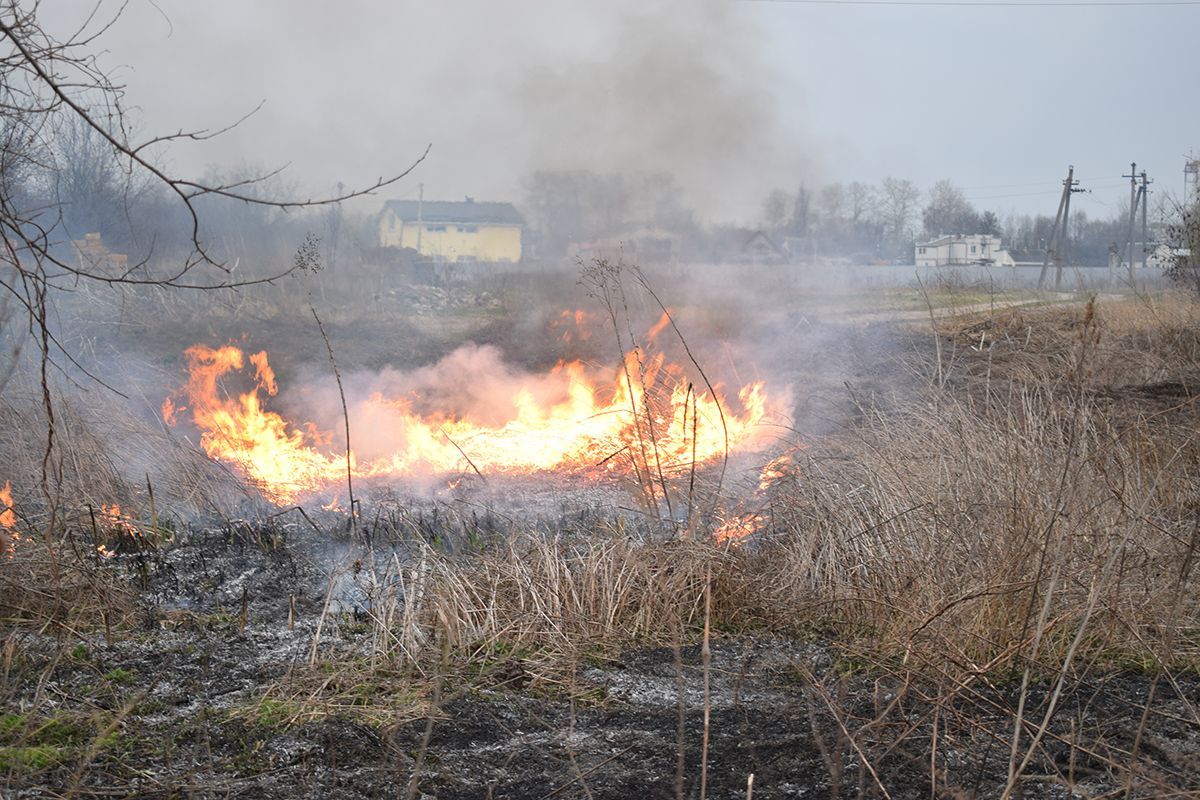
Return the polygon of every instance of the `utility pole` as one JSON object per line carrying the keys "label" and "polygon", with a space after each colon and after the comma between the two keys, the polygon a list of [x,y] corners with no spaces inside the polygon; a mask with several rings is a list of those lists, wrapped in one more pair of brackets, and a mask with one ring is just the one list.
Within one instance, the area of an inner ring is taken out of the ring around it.
{"label": "utility pole", "polygon": [[1064,183],[1064,203],[1061,240],[1059,251],[1059,256],[1056,260],[1056,291],[1061,291],[1063,268],[1068,259],[1069,245],[1069,237],[1068,232],[1069,228],[1070,198],[1072,194],[1085,191],[1077,187],[1080,181],[1073,180],[1073,166],[1070,166],[1067,179]]}
{"label": "utility pole", "polygon": [[1189,206],[1196,201],[1198,195],[1200,195],[1200,158],[1190,154],[1186,158],[1184,172],[1184,195],[1183,204],[1185,208]]}
{"label": "utility pole", "polygon": [[419,183],[418,215],[417,216],[417,238],[416,247],[418,258],[421,253],[421,248],[423,224],[423,183]]}
{"label": "utility pole", "polygon": [[1142,222],[1142,266],[1144,270],[1148,260],[1149,247],[1148,246],[1148,227],[1147,220],[1148,198],[1148,185],[1154,181],[1147,179],[1147,173],[1143,170],[1140,176],[1141,178],[1140,195]]}
{"label": "utility pole", "polygon": [[1127,260],[1130,285],[1134,284],[1135,277],[1134,258],[1134,229],[1137,209],[1138,195],[1136,163],[1131,163],[1131,171],[1129,175],[1122,175],[1131,179],[1130,210],[1127,244]]}
{"label": "utility pole", "polygon": [[1079,183],[1073,179],[1073,165],[1069,165],[1068,171],[1055,220],[1050,236],[1047,242],[1045,256],[1038,283],[1039,290],[1043,288],[1047,277],[1050,260],[1054,258],[1058,272],[1056,279],[1056,285],[1061,282],[1062,259],[1058,248],[1062,238],[1060,234],[1060,224],[1065,233],[1065,226],[1063,222],[1064,212],[1069,206],[1069,197],[1072,191],[1072,187]]}

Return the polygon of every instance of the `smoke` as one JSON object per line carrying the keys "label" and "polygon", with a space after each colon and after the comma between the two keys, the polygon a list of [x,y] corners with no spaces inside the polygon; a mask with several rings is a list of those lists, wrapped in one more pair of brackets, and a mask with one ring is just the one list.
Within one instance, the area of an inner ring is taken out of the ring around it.
{"label": "smoke", "polygon": [[[565,401],[571,384],[567,375],[558,370],[542,373],[527,372],[506,362],[499,348],[467,343],[432,364],[407,371],[388,367],[378,371],[357,371],[344,376],[354,452],[360,459],[369,461],[402,453],[408,448],[404,419],[411,414],[434,420],[468,419],[482,426],[499,427],[518,416],[517,400],[526,395],[543,406]],[[327,367],[311,366],[302,369],[294,386],[287,387],[280,397],[289,419],[310,421],[321,431],[341,431],[343,427],[341,401]],[[344,441],[339,434],[336,438],[344,447]]]}
{"label": "smoke", "polygon": [[[425,197],[451,199],[465,195],[520,202],[524,177],[540,169],[567,169],[626,174],[669,173],[679,181],[691,206],[709,217],[753,216],[769,178],[797,174],[812,158],[806,136],[783,122],[800,93],[767,59],[767,35],[744,4],[715,0],[621,0],[584,4],[529,0],[456,0],[448,3],[382,4],[351,0],[334,11],[315,0],[265,0],[254,4],[216,0],[206,3],[132,4],[105,37],[103,64],[116,72],[148,133],[224,126],[265,101],[263,108],[236,128],[212,141],[179,145],[164,156],[179,171],[200,174],[212,164],[292,164],[287,175],[320,192],[340,181],[351,187],[404,168],[431,142],[432,154],[411,179],[391,193],[415,196],[417,181],[425,182]],[[78,10],[47,5],[42,12],[54,32],[65,35],[83,21]],[[363,209],[377,209],[378,198],[370,198]]]}
{"label": "smoke", "polygon": [[669,174],[681,181],[691,205],[713,215],[751,206],[775,172],[797,172],[808,158],[778,115],[778,101],[767,88],[780,82],[759,53],[764,33],[751,24],[737,4],[708,0],[698,2],[660,1],[647,3],[616,3],[609,7],[615,22],[597,51],[527,66],[517,88],[518,107],[526,111],[533,149],[530,167],[554,169],[583,169],[616,174]]}

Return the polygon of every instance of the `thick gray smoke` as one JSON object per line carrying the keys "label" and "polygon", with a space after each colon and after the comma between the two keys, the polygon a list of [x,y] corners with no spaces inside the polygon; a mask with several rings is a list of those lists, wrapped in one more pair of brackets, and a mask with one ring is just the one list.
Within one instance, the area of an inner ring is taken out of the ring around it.
{"label": "thick gray smoke", "polygon": [[[787,129],[782,112],[798,105],[794,87],[768,64],[766,36],[745,4],[714,0],[619,0],[587,4],[529,0],[473,0],[420,4],[341,3],[337,8],[311,0],[212,0],[202,4],[167,1],[154,5],[134,2],[104,39],[110,58],[148,132],[224,126],[264,101],[262,110],[218,140],[176,147],[165,156],[176,169],[199,174],[211,165],[291,163],[288,175],[315,191],[326,191],[338,181],[357,186],[406,166],[432,142],[431,156],[407,182],[388,193],[415,195],[417,181],[424,182],[426,197],[521,200],[523,178],[540,169],[581,169],[596,172],[672,174],[686,191],[686,202],[706,216],[752,218],[771,179],[799,180],[812,153],[801,132]],[[82,21],[83,10],[64,4],[42,8],[53,30],[64,36]]]}
{"label": "thick gray smoke", "polygon": [[732,2],[661,0],[648,3],[616,3],[609,6],[613,24],[598,52],[528,66],[518,88],[518,106],[527,112],[532,143],[531,166],[556,169],[584,169],[612,173],[666,173],[680,179],[691,205],[711,214],[732,211],[731,205],[751,208],[777,174],[797,174],[810,157],[797,133],[787,131],[778,114],[779,102],[766,88],[780,83],[759,54],[763,36]]}

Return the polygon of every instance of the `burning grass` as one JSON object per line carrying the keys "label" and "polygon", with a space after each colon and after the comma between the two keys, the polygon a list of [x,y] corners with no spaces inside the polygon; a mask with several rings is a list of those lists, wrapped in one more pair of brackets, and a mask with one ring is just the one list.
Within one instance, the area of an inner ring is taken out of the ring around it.
{"label": "burning grass", "polygon": [[[1081,785],[1076,762],[1087,759],[1095,791],[1127,788],[1132,797],[1194,789],[1200,770],[1147,744],[1176,718],[1200,727],[1192,686],[1200,669],[1200,610],[1193,569],[1200,540],[1200,450],[1194,387],[1200,371],[1200,316],[1193,301],[1164,295],[941,319],[912,340],[938,343],[910,363],[919,391],[888,403],[859,399],[840,427],[755,470],[751,489],[720,504],[711,485],[693,526],[663,525],[655,515],[593,515],[584,523],[541,526],[513,519],[500,532],[436,517],[432,525],[364,513],[303,628],[302,657],[228,713],[239,725],[292,731],[330,720],[358,720],[391,737],[407,726],[454,726],[455,709],[475,692],[572,697],[571,703],[607,703],[602,691],[579,684],[588,669],[606,670],[632,648],[679,652],[690,645],[771,637],[819,644],[828,664],[794,663],[792,689],[808,701],[808,728],[795,733],[822,751],[832,797],[854,792],[851,779],[895,796],[972,793],[960,765],[979,755],[979,790],[991,797],[1038,791],[1043,777],[1071,788]],[[1115,675],[1135,675],[1142,690],[1126,737],[1107,736],[1103,724],[1064,708],[1084,687]],[[404,776],[418,782],[430,737],[419,734]],[[290,630],[292,612],[259,623]],[[43,535],[22,521],[18,493],[17,527],[36,540]],[[40,748],[40,739],[28,736],[5,747]],[[73,537],[84,529],[60,515]],[[343,610],[348,586],[356,609]],[[142,514],[121,523],[143,528]],[[245,599],[238,629],[246,636]],[[457,524],[462,535],[437,537]]]}

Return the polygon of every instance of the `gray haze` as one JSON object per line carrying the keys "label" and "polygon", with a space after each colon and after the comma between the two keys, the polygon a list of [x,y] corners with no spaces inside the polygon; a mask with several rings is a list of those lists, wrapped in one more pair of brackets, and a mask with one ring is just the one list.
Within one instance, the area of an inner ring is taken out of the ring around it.
{"label": "gray haze", "polygon": [[[1078,207],[1103,216],[1122,197],[1120,175],[1135,158],[1166,189],[1179,189],[1183,154],[1200,144],[1200,107],[1193,101],[1197,62],[1191,40],[1200,25],[1200,6],[1121,8],[841,6],[723,0],[606,0],[602,2],[451,0],[435,3],[313,2],[309,0],[134,0],[102,42],[148,132],[223,126],[266,100],[259,113],[218,142],[175,147],[165,158],[180,172],[201,173],[209,164],[292,164],[288,175],[299,186],[320,192],[341,181],[354,186],[403,169],[431,142],[431,157],[412,178],[386,196],[415,196],[418,180],[433,198],[522,199],[522,177],[539,168],[670,172],[678,176],[692,206],[708,217],[752,221],[769,188],[899,176],[925,186],[950,177],[982,208],[1053,213],[1061,173],[1070,162],[1093,195],[1080,195]],[[85,16],[90,2],[44,4],[46,22],[61,35]]]}

